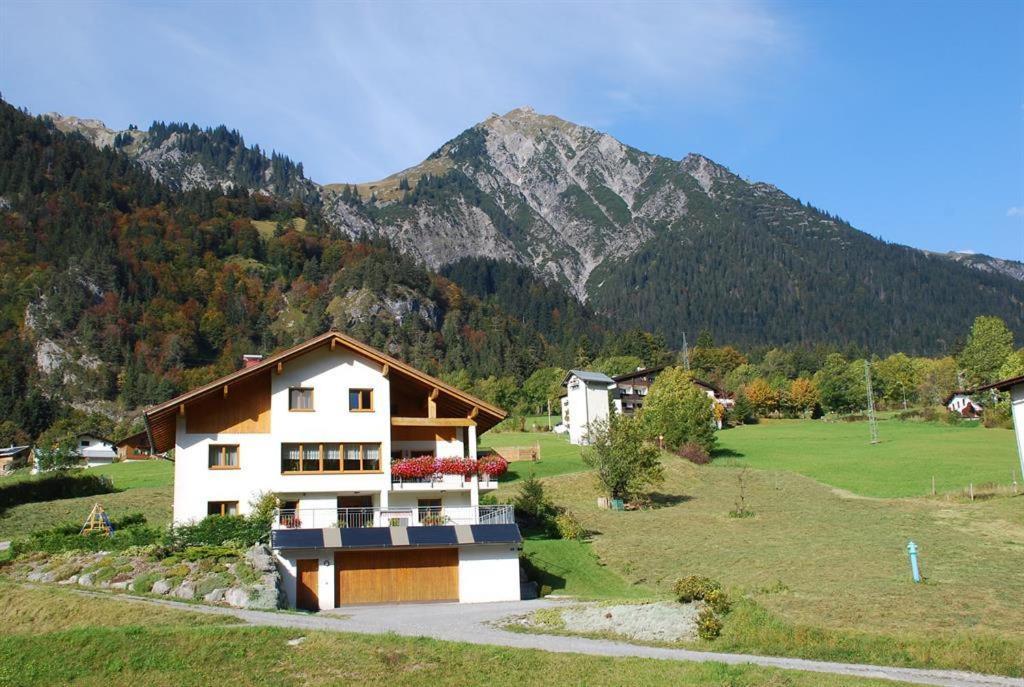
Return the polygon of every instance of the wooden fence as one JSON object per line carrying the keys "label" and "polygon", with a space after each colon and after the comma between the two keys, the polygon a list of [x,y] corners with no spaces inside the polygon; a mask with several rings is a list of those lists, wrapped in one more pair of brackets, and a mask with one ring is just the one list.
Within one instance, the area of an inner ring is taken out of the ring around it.
{"label": "wooden fence", "polygon": [[490,448],[491,452],[500,456],[510,463],[517,462],[535,462],[540,460],[540,448],[539,443],[533,446],[521,447],[496,447]]}

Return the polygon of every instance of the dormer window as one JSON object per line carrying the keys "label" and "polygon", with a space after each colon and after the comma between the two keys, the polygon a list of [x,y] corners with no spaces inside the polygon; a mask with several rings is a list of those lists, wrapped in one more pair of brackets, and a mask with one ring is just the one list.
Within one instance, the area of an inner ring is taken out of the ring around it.
{"label": "dormer window", "polygon": [[313,411],[313,389],[304,387],[294,387],[289,389],[289,411],[300,411],[304,412]]}
{"label": "dormer window", "polygon": [[349,389],[349,410],[352,412],[373,412],[373,389]]}

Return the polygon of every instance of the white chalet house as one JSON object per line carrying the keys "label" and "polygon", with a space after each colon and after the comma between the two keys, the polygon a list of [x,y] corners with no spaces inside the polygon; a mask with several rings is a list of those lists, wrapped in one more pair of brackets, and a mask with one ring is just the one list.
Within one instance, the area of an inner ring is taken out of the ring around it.
{"label": "white chalet house", "polygon": [[112,464],[117,458],[117,452],[113,444],[110,440],[90,434],[79,434],[76,439],[76,452],[81,456],[82,464],[86,467],[92,467]]}
{"label": "white chalet house", "polygon": [[[353,604],[405,601],[494,601],[520,599],[519,556],[521,537],[510,506],[480,506],[480,494],[498,487],[495,479],[483,472],[489,463],[477,460],[477,437],[503,419],[507,413],[346,335],[331,331],[265,359],[248,355],[243,369],[145,411],[147,432],[153,452],[175,451],[173,520],[177,523],[195,521],[212,514],[246,514],[257,495],[272,491],[280,502],[270,538],[290,605],[313,610]],[[430,475],[400,470],[402,460],[430,467]]]}

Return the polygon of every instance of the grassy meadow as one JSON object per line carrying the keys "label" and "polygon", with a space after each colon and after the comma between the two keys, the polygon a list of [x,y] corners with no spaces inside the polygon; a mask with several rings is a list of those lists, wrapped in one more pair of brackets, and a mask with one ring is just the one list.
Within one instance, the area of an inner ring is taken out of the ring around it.
{"label": "grassy meadow", "polygon": [[580,447],[569,444],[566,436],[549,432],[505,432],[486,432],[480,439],[480,448],[523,447],[540,445],[540,460],[536,462],[518,462],[510,463],[508,472],[501,478],[501,482],[506,483],[514,482],[527,477],[532,473],[539,478],[583,471],[587,469],[581,458]]}
{"label": "grassy meadow", "polygon": [[[87,469],[89,474],[103,474],[109,476],[118,491],[107,494],[22,504],[0,511],[0,540],[7,540],[36,531],[48,529],[58,524],[84,522],[94,503],[100,503],[114,521],[131,513],[142,513],[150,524],[159,525],[167,524],[171,521],[173,494],[173,463],[166,461],[119,462],[108,466]],[[37,479],[25,473],[8,479]]]}
{"label": "grassy meadow", "polygon": [[765,470],[785,470],[802,474],[827,484],[865,496],[886,497],[924,496],[931,493],[933,476],[939,493],[966,489],[971,482],[976,486],[988,483],[1010,484],[1014,476],[1021,482],[1020,467],[1012,430],[983,428],[979,423],[966,423],[954,426],[938,423],[883,420],[878,423],[880,443],[871,446],[867,422],[831,422],[796,420],[765,420],[758,424],[742,426],[718,433],[717,465],[742,465]]}
{"label": "grassy meadow", "polygon": [[[346,684],[433,685],[442,686],[486,683],[501,686],[568,684],[588,685],[669,684],[690,687],[705,685],[815,687],[878,687],[897,683],[715,663],[701,664],[645,659],[621,659],[473,645],[399,636],[316,632],[238,625],[233,619],[123,602],[102,596],[84,596],[60,587],[36,588],[15,585],[0,579],[0,623],[6,628],[0,639],[0,686],[71,684],[104,686],[241,684],[246,685],[327,685]],[[297,646],[288,642],[303,637]]]}

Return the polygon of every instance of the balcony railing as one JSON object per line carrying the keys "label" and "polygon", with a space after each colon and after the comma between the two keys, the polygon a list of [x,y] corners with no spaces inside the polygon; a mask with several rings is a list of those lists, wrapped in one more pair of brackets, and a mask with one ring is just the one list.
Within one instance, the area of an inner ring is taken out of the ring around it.
{"label": "balcony railing", "polygon": [[445,525],[514,524],[513,505],[487,505],[483,506],[426,507],[362,508],[313,508],[279,509],[275,515],[273,529],[361,528],[372,527]]}

